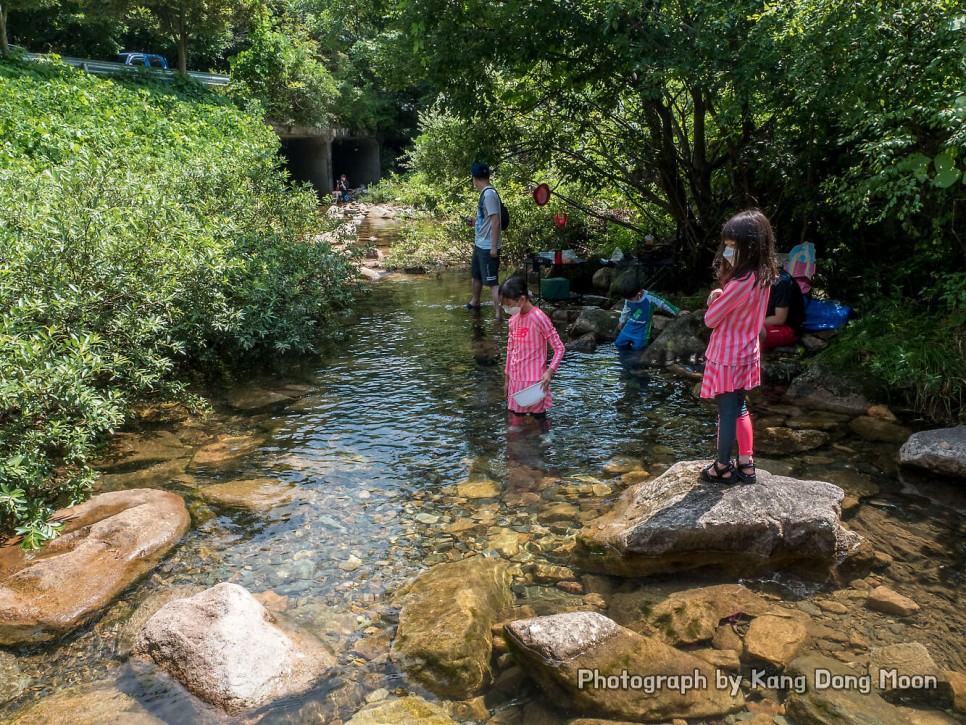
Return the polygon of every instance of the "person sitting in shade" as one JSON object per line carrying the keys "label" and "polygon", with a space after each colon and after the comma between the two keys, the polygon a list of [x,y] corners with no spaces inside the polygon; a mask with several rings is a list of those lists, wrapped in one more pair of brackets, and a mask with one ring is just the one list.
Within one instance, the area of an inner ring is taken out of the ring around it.
{"label": "person sitting in shade", "polygon": [[771,285],[766,315],[760,335],[760,344],[762,349],[792,345],[798,342],[801,336],[805,315],[803,296],[799,285],[786,270],[782,269],[778,279]]}

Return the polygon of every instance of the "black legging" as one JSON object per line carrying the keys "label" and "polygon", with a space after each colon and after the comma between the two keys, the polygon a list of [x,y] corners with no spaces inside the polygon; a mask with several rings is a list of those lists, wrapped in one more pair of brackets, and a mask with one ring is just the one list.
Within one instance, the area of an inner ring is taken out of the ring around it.
{"label": "black legging", "polygon": [[737,437],[737,422],[739,417],[748,414],[745,398],[747,391],[743,389],[715,395],[719,415],[718,436],[718,462],[723,465],[728,463],[731,458],[731,452]]}

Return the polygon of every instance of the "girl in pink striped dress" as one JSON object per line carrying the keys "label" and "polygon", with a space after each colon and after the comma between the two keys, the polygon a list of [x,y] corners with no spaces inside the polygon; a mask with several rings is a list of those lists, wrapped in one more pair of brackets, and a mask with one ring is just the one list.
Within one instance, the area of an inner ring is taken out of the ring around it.
{"label": "girl in pink striped dress", "polygon": [[[539,419],[545,418],[546,410],[553,406],[549,384],[564,355],[565,348],[551,321],[544,312],[530,302],[523,278],[515,276],[506,280],[499,290],[504,311],[509,315],[507,351],[505,370],[505,392],[510,413],[520,416],[530,414]],[[545,394],[542,400],[531,406],[519,406],[513,398],[513,394],[538,382],[542,384]],[[552,349],[553,355],[548,365],[548,346]]]}
{"label": "girl in pink striped dress", "polygon": [[[767,217],[756,208],[738,213],[724,225],[714,266],[722,286],[709,294],[705,323],[713,330],[705,356],[706,363],[701,390],[701,398],[714,398],[718,408],[718,458],[700,473],[704,481],[728,484],[737,482],[754,483],[756,479],[753,457],[753,429],[745,401],[746,392],[760,384],[760,359],[759,336],[765,316],[771,283],[777,278],[773,230]],[[731,461],[731,451],[736,439],[738,446],[737,464]]]}

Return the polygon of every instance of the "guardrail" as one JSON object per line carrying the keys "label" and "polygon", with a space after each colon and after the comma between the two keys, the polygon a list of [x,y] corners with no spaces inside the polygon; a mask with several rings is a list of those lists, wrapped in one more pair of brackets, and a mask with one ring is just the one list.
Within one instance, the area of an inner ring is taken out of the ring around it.
{"label": "guardrail", "polygon": [[[177,75],[176,70],[150,67],[132,66],[117,62],[93,60],[61,56],[60,60],[64,62],[93,74],[112,75],[134,74],[154,76],[164,80],[171,80]],[[226,86],[230,84],[230,76],[226,75],[193,71],[187,71],[189,76],[207,85],[220,86]],[[45,59],[45,55],[28,53],[25,57],[35,60]]]}

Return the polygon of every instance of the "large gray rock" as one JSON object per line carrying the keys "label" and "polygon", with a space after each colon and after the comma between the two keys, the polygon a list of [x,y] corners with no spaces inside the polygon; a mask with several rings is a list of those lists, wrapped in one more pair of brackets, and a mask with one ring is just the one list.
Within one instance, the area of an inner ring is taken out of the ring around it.
{"label": "large gray rock", "polygon": [[491,626],[497,622],[512,602],[511,579],[506,561],[481,557],[471,557],[455,563],[440,564],[423,573],[396,594],[393,601],[400,606],[399,623],[390,656],[412,679],[438,695],[455,699],[468,699],[480,691],[491,679],[490,661],[492,650]]}
{"label": "large gray rock", "polygon": [[711,331],[704,324],[703,311],[679,316],[670,321],[641,354],[641,363],[649,365],[664,365],[698,356],[703,356],[706,350]]}
{"label": "large gray rock", "polygon": [[[510,622],[504,627],[505,637],[511,651],[556,703],[588,715],[618,720],[665,721],[674,718],[714,718],[740,709],[744,705],[741,693],[733,697],[726,688],[716,687],[716,669],[703,660],[620,626],[603,615],[593,612],[573,612]],[[616,687],[598,678],[617,678]],[[639,684],[631,680],[620,681],[624,678],[641,677]],[[667,677],[692,679],[676,681]]]}
{"label": "large gray rock", "polygon": [[900,449],[899,456],[901,464],[925,469],[942,475],[966,478],[966,425],[957,427],[924,431],[912,434]]}
{"label": "large gray rock", "polygon": [[701,482],[697,476],[706,462],[690,461],[677,463],[657,479],[628,488],[611,511],[589,523],[577,536],[579,561],[586,570],[626,576],[649,575],[710,567],[736,576],[777,569],[790,569],[822,580],[832,573],[847,574],[871,562],[872,548],[866,541],[840,524],[840,507],[845,493],[835,485],[817,481],[805,481],[771,474],[758,468],[758,484],[729,486]]}
{"label": "large gray rock", "polygon": [[572,324],[568,331],[572,338],[578,338],[589,333],[593,333],[598,341],[614,341],[618,335],[617,326],[620,314],[620,310],[603,310],[597,307],[583,307],[576,321]]}
{"label": "large gray rock", "polygon": [[0,547],[0,644],[8,645],[49,640],[66,633],[87,622],[109,604],[127,587],[153,568],[189,529],[190,518],[183,500],[172,493],[150,489],[134,489],[101,494],[80,505],[56,512],[53,519],[64,522],[63,533],[37,553],[26,554],[14,540]]}
{"label": "large gray rock", "polygon": [[804,373],[793,380],[786,391],[785,398],[798,406],[820,409],[852,416],[866,415],[872,404],[865,395],[860,382],[831,372],[820,365],[813,365]]}
{"label": "large gray rock", "polygon": [[286,696],[304,691],[334,666],[335,657],[320,641],[294,625],[277,619],[243,587],[229,583],[222,583],[193,596],[173,601],[160,608],[147,622],[134,642],[131,656],[151,662],[179,681],[196,696],[231,713],[236,714]]}

